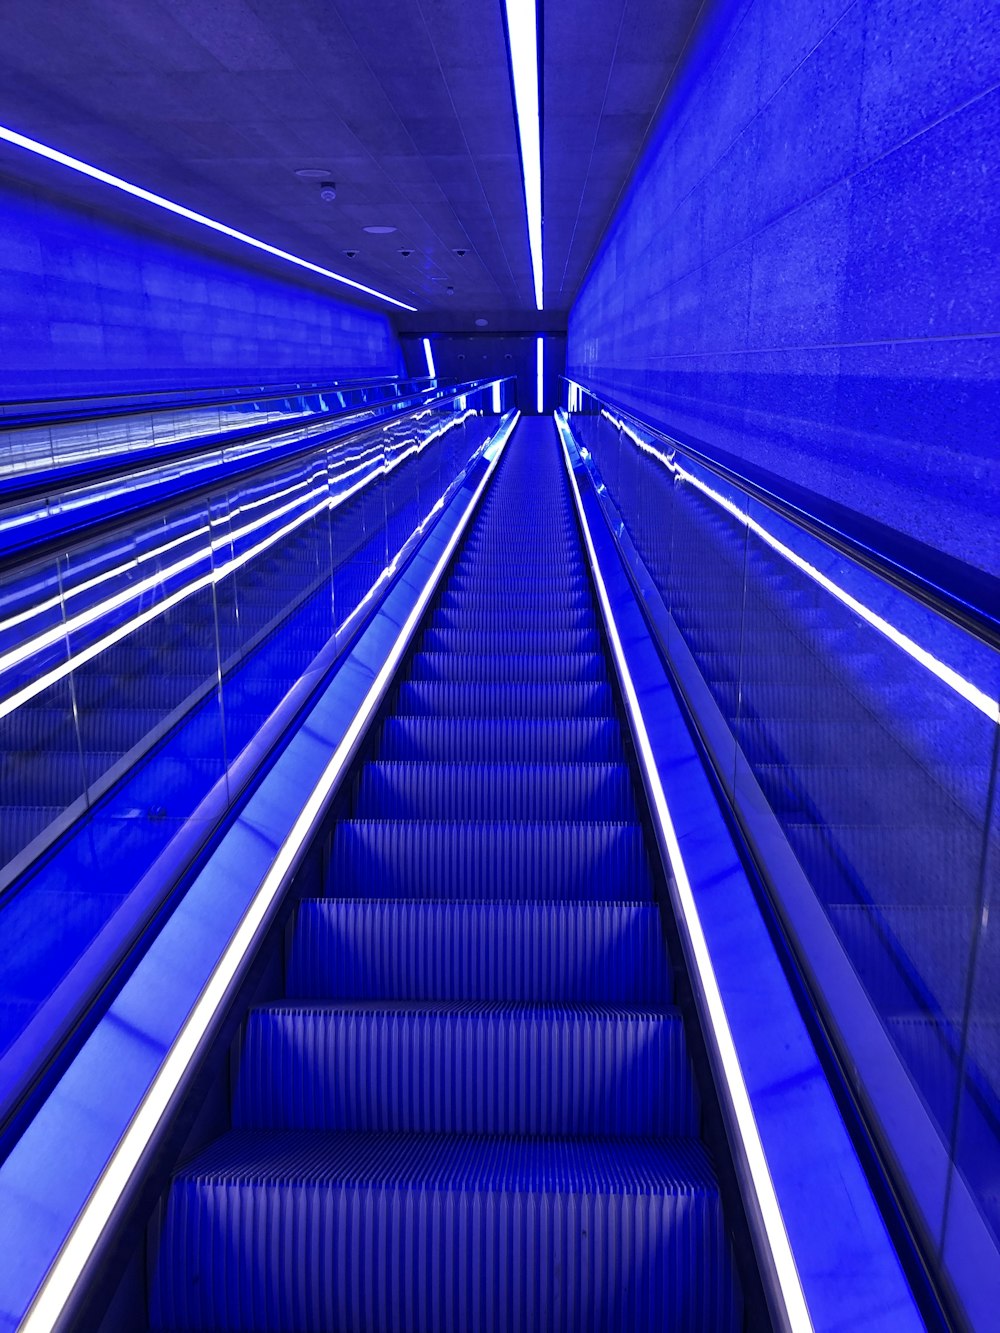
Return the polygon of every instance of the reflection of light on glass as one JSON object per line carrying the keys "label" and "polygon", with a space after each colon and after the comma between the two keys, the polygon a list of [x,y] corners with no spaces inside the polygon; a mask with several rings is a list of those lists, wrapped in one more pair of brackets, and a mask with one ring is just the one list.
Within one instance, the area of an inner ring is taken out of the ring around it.
{"label": "reflection of light on glass", "polygon": [[541,166],[539,74],[537,44],[537,17],[535,0],[506,0],[506,10],[512,80],[514,88],[525,204],[536,308],[543,309],[542,194]]}
{"label": "reflection of light on glass", "polygon": [[540,334],[536,340],[536,409],[539,414],[543,413],[544,391],[543,372],[544,362],[543,339]]}
{"label": "reflection of light on glass", "polygon": [[[333,512],[378,477],[387,475],[475,414],[471,409],[429,432],[419,441],[365,475],[353,485],[327,496],[326,486],[318,487],[202,548],[149,577],[122,590],[71,619],[63,621],[0,656],[0,674],[97,622],[103,617],[189,571],[222,549],[233,549],[243,539],[274,523],[318,496],[323,497],[244,552],[221,563],[89,645],[81,649],[0,702],[0,719],[32,698],[195,593],[221,581],[327,509]],[[337,483],[367,468],[361,465],[330,480]]]}
{"label": "reflection of light on glass", "polygon": [[802,572],[908,655],[994,722],[1000,720],[1000,702],[984,692],[819,570],[735,504],[677,462],[675,454],[663,452],[641,438],[634,429],[602,408],[601,415],[633,442],[643,452],[659,461],[672,474],[701,492],[762,540],[784,559]]}
{"label": "reflection of light on glass", "polygon": [[[101,585],[210,531],[209,527],[200,528],[150,549],[130,556],[128,560],[80,583],[63,586],[62,596],[56,595],[0,621],[0,634],[17,627],[67,601]],[[352,451],[346,446],[341,450],[337,461],[342,465],[334,478],[339,482],[370,471],[373,461],[382,457],[379,444],[362,442],[360,450]],[[227,522],[263,506],[273,507],[276,502],[311,484],[309,480],[302,479],[280,490],[270,491],[256,500],[246,500],[227,510]],[[261,525],[245,526],[230,537],[214,540],[211,547],[215,552]],[[36,638],[27,646],[34,652],[49,646]],[[332,508],[357,491],[339,492]],[[316,498],[325,491],[325,485],[321,490],[314,487],[303,499]],[[416,415],[415,421],[432,414],[429,409]],[[157,577],[165,578],[177,570],[175,566]],[[83,568],[97,562],[92,558],[77,568]],[[0,658],[0,670],[10,663],[4,658]],[[273,520],[279,514],[272,512],[264,522]],[[134,585],[131,591],[135,595],[137,589]],[[349,468],[345,464],[357,464]]]}
{"label": "reflection of light on glass", "polygon": [[276,247],[109,173],[4,126],[0,125],[0,139],[108,185],[143,201],[304,269],[368,294],[405,310],[416,311],[414,307],[382,292]]}
{"label": "reflection of light on glass", "polygon": [[615,620],[570,459],[573,439],[563,413],[555,414],[570,481],[610,643],[622,685],[657,822],[662,833],[711,1026],[749,1169],[790,1325],[795,1331],[813,1329],[783,1218],[759,1132],[691,885],[663,788],[642,711]]}
{"label": "reflection of light on glass", "polygon": [[501,389],[501,385],[500,381],[495,381],[492,386],[492,412],[498,416],[502,410]]}
{"label": "reflection of light on glass", "polygon": [[436,378],[436,370],[430,341],[429,337],[423,337],[423,347],[428,375],[432,378]]}

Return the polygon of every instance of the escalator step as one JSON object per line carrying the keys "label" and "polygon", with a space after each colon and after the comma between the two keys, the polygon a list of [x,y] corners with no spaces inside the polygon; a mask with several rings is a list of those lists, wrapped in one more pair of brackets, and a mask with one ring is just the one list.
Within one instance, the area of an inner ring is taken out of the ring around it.
{"label": "escalator step", "polygon": [[[224,1136],[186,1166],[172,1185],[154,1283],[153,1322],[158,1329],[266,1329],[274,1333],[378,1329],[384,1333],[429,1333],[433,1330],[543,1330],[547,1333],[620,1333],[641,1328],[724,1333],[742,1326],[716,1179],[701,1144],[691,1140],[553,1140],[425,1135],[387,1135],[241,1131]],[[280,1284],[266,1280],[274,1271],[284,1274]]]}
{"label": "escalator step", "polygon": [[603,655],[596,653],[574,653],[556,657],[507,654],[499,658],[496,653],[460,656],[449,653],[420,651],[413,655],[409,677],[414,681],[529,681],[550,680],[568,683],[606,680],[606,667]]}
{"label": "escalator step", "polygon": [[234,1107],[235,1128],[567,1136],[619,1136],[696,1135],[699,1111],[687,1070],[683,1028],[677,1012],[599,1007],[591,1004],[559,1007],[472,1001],[426,1003],[361,1001],[326,1005],[279,1004],[253,1009],[248,1019]]}
{"label": "escalator step", "polygon": [[434,628],[487,629],[500,633],[518,633],[528,630],[594,629],[597,622],[592,606],[582,601],[576,606],[561,598],[555,606],[550,603],[512,602],[499,597],[493,602],[460,600],[451,602],[443,601],[432,617],[431,623]]}
{"label": "escalator step", "polygon": [[358,819],[533,820],[537,821],[602,820],[622,821],[637,818],[630,775],[624,764],[487,764],[377,761],[365,765],[361,772],[354,810]]}
{"label": "escalator step", "polygon": [[400,687],[397,709],[399,713],[439,717],[542,718],[569,715],[580,717],[613,717],[614,699],[607,681],[547,681],[514,683],[494,681],[408,681]]}
{"label": "escalator step", "polygon": [[506,898],[522,901],[541,897],[558,900],[652,899],[652,891],[642,832],[636,824],[592,823],[471,823],[367,821],[340,821],[333,833],[330,856],[330,889],[336,895],[471,900]]}
{"label": "escalator step", "polygon": [[385,760],[421,760],[485,762],[541,762],[559,760],[570,762],[622,762],[623,749],[619,727],[612,718],[514,718],[504,721],[488,718],[422,717],[405,715],[387,718],[382,734],[379,757]]}
{"label": "escalator step", "polygon": [[299,905],[288,964],[287,994],[295,999],[451,999],[610,1003],[661,1006],[669,1003],[672,987],[657,908],[651,902],[464,902],[326,898],[305,900]]}
{"label": "escalator step", "polygon": [[422,635],[421,646],[423,651],[477,656],[481,655],[502,656],[509,654],[526,655],[536,654],[551,657],[582,653],[597,653],[600,649],[600,641],[596,629],[522,631],[431,627]]}

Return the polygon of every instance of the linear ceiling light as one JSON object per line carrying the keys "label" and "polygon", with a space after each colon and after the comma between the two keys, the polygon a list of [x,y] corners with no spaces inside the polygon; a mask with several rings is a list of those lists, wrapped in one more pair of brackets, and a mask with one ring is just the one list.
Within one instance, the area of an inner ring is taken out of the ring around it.
{"label": "linear ceiling light", "polygon": [[540,102],[540,74],[538,60],[537,21],[536,0],[505,0],[509,49],[521,154],[522,173],[536,308],[543,309],[542,204]]}
{"label": "linear ceiling light", "polygon": [[279,248],[161,196],[4,126],[0,124],[0,139],[108,185],[132,196],[306,270],[333,280],[405,310],[416,311],[415,307],[368,286]]}

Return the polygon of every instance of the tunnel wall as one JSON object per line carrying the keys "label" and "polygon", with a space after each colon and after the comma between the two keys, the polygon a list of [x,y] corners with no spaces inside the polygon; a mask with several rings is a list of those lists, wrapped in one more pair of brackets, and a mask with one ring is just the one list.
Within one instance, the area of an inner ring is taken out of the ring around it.
{"label": "tunnel wall", "polygon": [[282,382],[300,377],[397,374],[401,369],[399,345],[386,317],[345,303],[332,291],[318,290],[254,263],[251,250],[229,253],[199,243],[199,229],[189,225],[183,239],[136,225],[133,218],[95,210],[66,195],[0,175],[0,400],[171,387]]}
{"label": "tunnel wall", "polygon": [[1000,43],[1000,7],[978,0],[717,0],[691,42],[646,148],[570,314],[568,373],[678,433],[839,502],[980,569],[1000,574],[1000,343],[1000,188],[1000,100],[995,53]]}

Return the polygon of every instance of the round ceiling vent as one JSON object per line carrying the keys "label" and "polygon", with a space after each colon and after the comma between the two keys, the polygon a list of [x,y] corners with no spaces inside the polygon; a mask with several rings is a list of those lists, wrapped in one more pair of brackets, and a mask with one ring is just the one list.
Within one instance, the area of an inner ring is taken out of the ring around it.
{"label": "round ceiling vent", "polygon": [[371,235],[386,235],[394,233],[397,229],[393,226],[377,225],[370,225],[363,228],[364,232]]}

